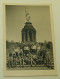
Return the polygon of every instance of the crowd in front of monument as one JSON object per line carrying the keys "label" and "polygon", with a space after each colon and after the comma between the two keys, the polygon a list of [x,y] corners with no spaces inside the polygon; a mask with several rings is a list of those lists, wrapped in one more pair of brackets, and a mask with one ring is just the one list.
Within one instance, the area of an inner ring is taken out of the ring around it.
{"label": "crowd in front of monument", "polygon": [[9,52],[7,56],[7,67],[12,68],[19,67],[21,67],[19,68],[28,66],[33,67],[37,67],[41,65],[45,65],[45,66],[53,68],[52,67],[51,63],[52,65],[51,61],[51,57],[50,52],[46,49],[41,48],[39,44],[37,45],[33,44],[30,48],[28,45],[24,45],[23,49],[22,47],[17,47],[9,51]]}

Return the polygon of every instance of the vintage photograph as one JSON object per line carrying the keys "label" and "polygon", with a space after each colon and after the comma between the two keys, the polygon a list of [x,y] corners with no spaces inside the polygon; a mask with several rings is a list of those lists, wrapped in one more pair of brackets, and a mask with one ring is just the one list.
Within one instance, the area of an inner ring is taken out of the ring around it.
{"label": "vintage photograph", "polygon": [[5,16],[6,14],[5,19],[6,25],[5,29],[6,28],[5,32],[6,30],[6,53],[5,51],[6,57],[5,63],[6,67],[7,72],[8,71],[11,70],[9,71],[15,70],[13,71],[20,70],[18,71],[25,70],[23,71],[28,70],[49,70],[47,71],[55,70],[54,59],[54,54],[53,47],[54,49],[53,44],[54,44],[53,41],[52,34],[51,21],[50,6],[48,5],[43,6],[31,5],[5,5]]}

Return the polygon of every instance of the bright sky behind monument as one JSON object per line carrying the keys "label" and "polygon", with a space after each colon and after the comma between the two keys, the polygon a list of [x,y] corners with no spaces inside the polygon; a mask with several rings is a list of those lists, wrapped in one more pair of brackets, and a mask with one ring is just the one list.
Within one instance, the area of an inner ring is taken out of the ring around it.
{"label": "bright sky behind monument", "polygon": [[26,20],[25,13],[25,8],[29,13],[29,15],[31,16],[31,20],[30,18],[32,24],[36,30],[36,38],[37,42],[43,42],[44,40],[48,41],[52,41],[51,33],[51,29],[50,16],[50,11],[48,6],[17,6],[13,5],[15,6],[9,5],[7,5],[6,8],[6,39],[10,41],[12,40],[16,42],[20,42],[19,41],[21,42],[22,40],[21,31],[25,24]]}

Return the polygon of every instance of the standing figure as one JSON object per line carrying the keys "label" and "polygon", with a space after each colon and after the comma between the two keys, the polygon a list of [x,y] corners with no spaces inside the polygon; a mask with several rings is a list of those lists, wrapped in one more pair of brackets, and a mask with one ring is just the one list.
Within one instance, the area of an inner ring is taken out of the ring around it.
{"label": "standing figure", "polygon": [[40,49],[40,64],[43,64],[43,51],[44,50]]}
{"label": "standing figure", "polygon": [[20,58],[22,59],[22,67],[24,67],[24,57]]}
{"label": "standing figure", "polygon": [[30,57],[29,57],[31,64],[31,68],[33,64],[32,54],[30,52]]}
{"label": "standing figure", "polygon": [[13,53],[13,67],[16,67],[16,55],[17,54]]}
{"label": "standing figure", "polygon": [[8,64],[9,68],[14,66],[12,66],[13,64],[13,55],[11,50],[10,49],[8,60]]}
{"label": "standing figure", "polygon": [[26,44],[24,47],[24,53],[26,57],[28,53],[29,53],[30,49]]}
{"label": "standing figure", "polygon": [[41,61],[40,63],[41,59],[40,54],[40,48],[41,50],[39,43],[37,46],[37,50],[36,55],[37,53],[37,59],[36,60],[38,65],[40,65]]}
{"label": "standing figure", "polygon": [[26,20],[29,22],[31,18],[28,12],[25,10],[25,15],[26,13],[25,17],[26,15]]}
{"label": "standing figure", "polygon": [[15,59],[15,66],[17,66],[18,57],[19,49],[21,47],[18,47],[14,49],[15,53],[14,57]]}
{"label": "standing figure", "polygon": [[51,56],[49,51],[47,49],[45,57],[46,61],[46,64],[49,68],[51,65]]}
{"label": "standing figure", "polygon": [[45,64],[45,60],[46,50],[43,50],[42,57],[43,60],[42,63]]}
{"label": "standing figure", "polygon": [[22,60],[20,55],[19,58],[19,64],[20,68],[22,65],[22,61],[20,60]]}
{"label": "standing figure", "polygon": [[34,55],[30,53],[30,56],[29,56],[31,67],[33,66],[33,63],[36,67],[36,55]]}
{"label": "standing figure", "polygon": [[21,47],[19,50],[19,60],[20,68],[21,66],[24,67],[24,62],[23,53],[23,49]]}
{"label": "standing figure", "polygon": [[36,50],[37,47],[34,43],[31,47],[31,52],[32,54],[36,53],[37,49]]}

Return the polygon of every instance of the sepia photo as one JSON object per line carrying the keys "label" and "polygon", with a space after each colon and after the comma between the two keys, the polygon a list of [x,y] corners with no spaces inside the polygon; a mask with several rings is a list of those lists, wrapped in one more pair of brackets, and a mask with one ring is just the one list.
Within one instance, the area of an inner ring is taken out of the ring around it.
{"label": "sepia photo", "polygon": [[7,76],[30,76],[47,75],[56,75],[56,59],[55,52],[54,35],[54,31],[52,19],[52,14],[51,5],[32,5],[10,4],[4,4],[4,75]]}

